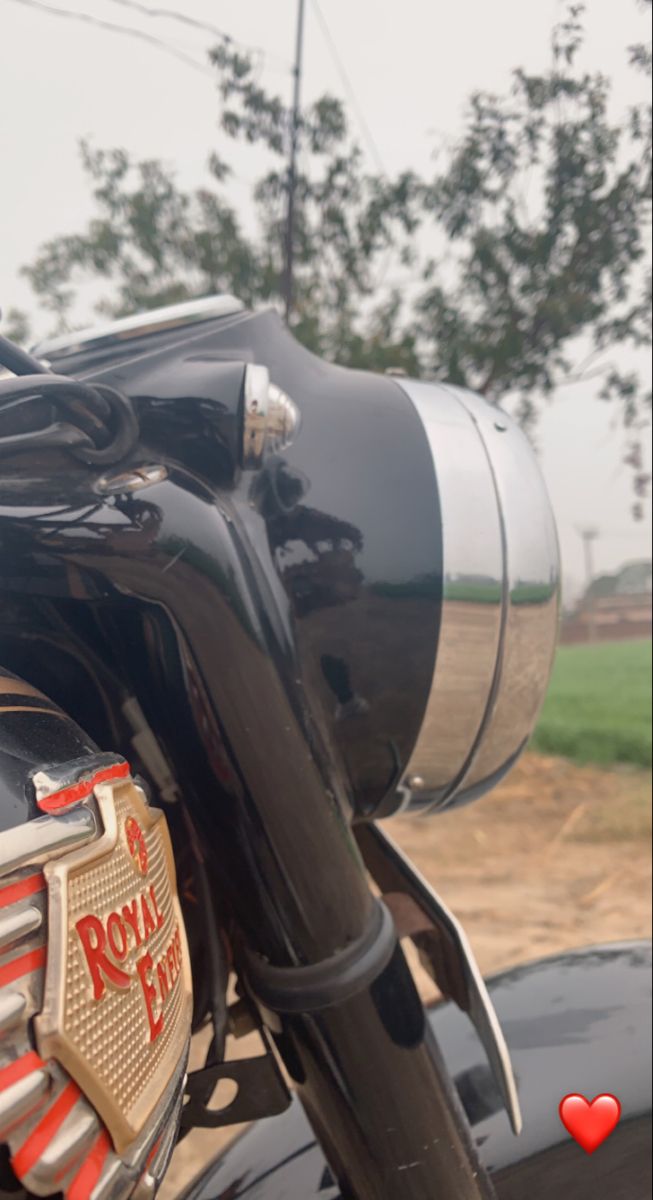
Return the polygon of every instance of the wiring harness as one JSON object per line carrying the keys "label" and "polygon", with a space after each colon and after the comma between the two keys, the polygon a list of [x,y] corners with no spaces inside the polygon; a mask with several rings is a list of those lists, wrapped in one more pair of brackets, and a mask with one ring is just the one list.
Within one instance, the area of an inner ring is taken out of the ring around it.
{"label": "wiring harness", "polygon": [[118,463],[137,444],[139,433],[138,422],[129,399],[117,390],[102,384],[87,384],[53,373],[46,366],[0,335],[0,367],[12,372],[11,376],[0,379],[0,457],[23,450],[58,447],[67,450],[75,458],[88,465],[104,466]]}

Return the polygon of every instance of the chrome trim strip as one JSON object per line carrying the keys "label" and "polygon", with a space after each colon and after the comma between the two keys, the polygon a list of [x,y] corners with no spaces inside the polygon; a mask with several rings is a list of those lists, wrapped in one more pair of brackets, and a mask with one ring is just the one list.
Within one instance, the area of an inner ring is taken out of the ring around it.
{"label": "chrome trim strip", "polygon": [[56,817],[44,816],[4,832],[0,838],[0,878],[24,866],[37,866],[72,849],[82,846],[96,836],[97,830],[96,820],[92,812],[85,808],[79,808],[71,812]]}
{"label": "chrome trim strip", "polygon": [[31,905],[19,911],[0,916],[0,948],[3,948],[20,938],[40,928],[43,920],[43,915],[40,909]]}
{"label": "chrome trim strip", "polygon": [[525,435],[506,414],[493,408],[480,397],[462,389],[448,388],[467,409],[486,445],[499,501],[505,534],[506,612],[497,686],[488,706],[487,719],[464,778],[456,787],[456,797],[463,802],[467,793],[502,771],[532,733],[546,690],[555,651],[559,616],[560,572],[557,534],[548,495],[535,454]]}
{"label": "chrome trim strip", "polygon": [[497,664],[503,617],[503,535],[495,487],[489,468],[484,443],[466,408],[450,392],[438,385],[402,380],[399,385],[407,393],[422,422],[433,457],[441,513],[443,552],[443,600],[436,666],[424,721],[404,777],[413,807],[444,801],[454,780],[465,770],[480,731]]}
{"label": "chrome trim strip", "polygon": [[100,1130],[100,1123],[94,1111],[87,1104],[77,1104],[49,1143],[43,1150],[33,1171],[34,1182],[41,1177],[45,1186],[51,1186],[52,1180],[64,1175],[67,1171],[91,1145]]}
{"label": "chrome trim strip", "polygon": [[[475,1028],[485,1052],[515,1135],[521,1132],[523,1123],[518,1093],[509,1050],[494,1006],[464,928],[439,895],[385,830],[376,825],[369,828],[368,837],[372,838],[405,884],[405,894],[414,901],[441,935],[441,952],[448,969],[444,975],[461,981],[465,999],[464,1008],[460,1003],[460,997],[454,997],[455,1002],[467,1013]],[[396,896],[401,897],[403,892],[395,892]],[[435,983],[441,983],[434,974]]]}
{"label": "chrome trim strip", "polygon": [[47,1070],[34,1070],[27,1076],[6,1089],[0,1096],[0,1138],[10,1129],[19,1119],[32,1111],[39,1100],[47,1091],[51,1084],[51,1078]]}
{"label": "chrome trim strip", "polygon": [[31,353],[38,358],[47,358],[51,355],[71,354],[107,342],[119,341],[165,330],[170,330],[186,325],[235,314],[244,310],[242,302],[227,293],[149,310],[84,329],[45,339],[32,348]]}
{"label": "chrome trim strip", "polygon": [[0,995],[0,1035],[12,1028],[22,1019],[26,1007],[27,1001],[25,995],[20,992],[6,992]]}
{"label": "chrome trim strip", "polygon": [[403,380],[399,382],[421,418],[432,454],[441,510],[443,553],[443,602],[435,671],[423,724],[402,782],[403,808],[441,807],[469,799],[494,785],[517,757],[532,732],[545,692],[552,664],[557,634],[560,572],[557,537],[549,500],[533,450],[514,420],[479,397],[456,387]]}

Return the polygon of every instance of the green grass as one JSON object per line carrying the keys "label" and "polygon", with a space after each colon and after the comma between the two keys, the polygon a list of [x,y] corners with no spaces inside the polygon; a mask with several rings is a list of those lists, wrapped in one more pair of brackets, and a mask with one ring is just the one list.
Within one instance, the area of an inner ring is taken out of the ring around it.
{"label": "green grass", "polygon": [[581,763],[628,763],[646,767],[651,765],[651,641],[610,643],[593,646],[568,646],[559,648],[547,698],[532,743],[533,749],[569,758]]}

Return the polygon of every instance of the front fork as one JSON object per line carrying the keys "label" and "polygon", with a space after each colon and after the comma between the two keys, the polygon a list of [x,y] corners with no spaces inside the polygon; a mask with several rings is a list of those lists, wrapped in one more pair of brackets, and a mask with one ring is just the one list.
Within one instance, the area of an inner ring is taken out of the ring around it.
{"label": "front fork", "polygon": [[346,1200],[490,1200],[496,1193],[478,1159],[463,1110],[440,1055],[387,908],[376,901],[368,931],[358,944],[315,965],[297,968],[273,968],[249,958],[248,985],[272,1034]]}
{"label": "front fork", "polygon": [[[465,1119],[431,1034],[388,907],[372,896],[344,801],[335,796],[325,751],[297,693],[292,648],[284,643],[284,622],[271,623],[260,563],[225,496],[217,506],[214,491],[172,476],[115,505],[101,499],[65,527],[55,509],[0,510],[0,522],[13,549],[18,587],[29,565],[31,585],[37,593],[42,575],[48,595],[122,605],[143,614],[143,645],[132,637],[126,659],[134,676],[134,694],[149,713],[155,735],[167,747],[203,844],[220,876],[244,946],[240,964],[246,986],[268,1025],[324,1148],[345,1197],[364,1200],[492,1200],[493,1189],[478,1160]],[[479,997],[455,965],[448,973],[471,1012]],[[421,937],[440,919],[420,894],[408,898],[421,910]],[[445,918],[438,935],[444,948],[453,941]]]}

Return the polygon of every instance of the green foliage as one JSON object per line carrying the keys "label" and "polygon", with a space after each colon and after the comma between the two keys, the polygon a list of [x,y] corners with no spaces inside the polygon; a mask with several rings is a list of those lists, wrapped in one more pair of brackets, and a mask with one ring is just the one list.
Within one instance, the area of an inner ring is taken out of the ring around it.
{"label": "green foliage", "polygon": [[[629,440],[627,455],[639,499],[648,484],[639,441],[652,402],[636,373],[607,364],[602,356],[618,343],[638,347],[651,345],[651,276],[646,267],[650,221],[651,163],[650,46],[630,47],[632,69],[642,75],[644,99],[618,122],[611,114],[609,81],[582,68],[583,5],[572,2],[553,33],[550,68],[536,74],[518,68],[505,95],[473,94],[459,140],[432,178],[420,179],[409,172],[392,179],[366,169],[340,101],[325,95],[303,110],[297,133],[299,150],[296,196],[294,332],[312,350],[344,364],[442,377],[483,392],[492,402],[516,392],[524,424],[532,421],[543,398],[571,380],[598,376],[597,395],[620,405]],[[47,242],[26,272],[40,301],[54,313],[59,328],[68,322],[77,285],[88,278],[108,281],[104,310],[118,314],[221,290],[234,292],[246,303],[281,303],[288,180],[289,115],[284,100],[261,85],[250,58],[225,42],[211,52],[221,105],[222,146],[208,157],[208,185],[190,192],[181,191],[170,168],[157,161],[133,162],[124,150],[81,149],[98,213],[83,231]],[[269,167],[253,189],[258,231],[246,235],[227,196],[229,176],[223,140],[240,139],[262,150]],[[592,342],[592,352],[582,365],[574,362],[579,338]],[[440,259],[425,260],[422,248],[427,242],[446,248]],[[397,287],[395,274],[410,271],[411,287]]]}
{"label": "green foliage", "polygon": [[593,579],[586,591],[585,595],[585,599],[597,599],[612,596],[616,593],[617,587],[617,576],[610,574],[601,574]]}
{"label": "green foliage", "polygon": [[6,314],[0,313],[0,331],[4,337],[8,338],[20,345],[25,345],[29,338],[29,322],[26,314],[20,310],[15,308],[9,308]]}
{"label": "green foliage", "polygon": [[591,762],[601,764],[620,762],[651,766],[651,641],[610,643],[590,646],[568,646],[559,648],[547,698],[532,743],[534,748],[546,753],[561,755],[582,763]]}
{"label": "green foliage", "polygon": [[[597,351],[620,340],[640,345],[650,343],[649,277],[644,269],[649,211],[650,162],[625,125],[614,124],[608,115],[609,85],[604,76],[587,74],[577,64],[582,43],[581,4],[570,5],[567,19],[554,31],[551,69],[537,76],[517,69],[511,91],[503,97],[480,93],[472,97],[462,138],[444,172],[434,180],[427,193],[428,206],[458,252],[456,286],[451,287],[433,263],[430,286],[419,301],[421,331],[429,347],[430,366],[453,381],[470,386],[496,399],[509,390],[520,392],[522,420],[531,421],[536,400],[576,375],[570,351],[580,334],[591,334]],[[603,394],[621,397],[627,425],[635,425],[643,402],[637,379],[614,370],[606,382]]]}
{"label": "green foliage", "polygon": [[[408,329],[399,332],[402,306],[399,294],[391,292],[376,298],[375,266],[386,252],[409,254],[407,240],[417,227],[419,215],[415,201],[417,189],[412,176],[405,174],[392,182],[365,172],[361,151],[350,136],[346,114],[340,100],[325,95],[301,112],[297,135],[301,153],[296,182],[296,207],[294,239],[294,332],[303,343],[324,356],[355,366],[383,370],[387,365],[419,373],[420,366],[413,333]],[[254,192],[263,244],[268,249],[271,290],[265,298],[280,301],[284,267],[288,177],[287,164],[288,116],[281,97],[267,94],[256,81],[252,61],[226,44],[214,49],[211,57],[219,72],[219,89],[223,103],[221,127],[230,138],[244,138],[272,155],[273,166],[260,180]]]}
{"label": "green foliage", "polygon": [[23,270],[43,304],[56,315],[58,328],[65,328],[75,295],[75,284],[91,277],[107,280],[111,297],[102,302],[100,309],[116,317],[218,291],[232,291],[251,304],[264,292],[263,264],[243,235],[233,209],[214,191],[203,188],[187,194],[178,189],[173,171],[156,160],[135,163],[124,150],[96,150],[82,142],[82,161],[92,187],[97,214],[83,232],[51,240],[43,246],[36,262]]}
{"label": "green foliage", "polygon": [[651,595],[651,561],[646,559],[625,564],[619,571],[613,574],[602,574],[593,579],[585,594],[585,599],[595,599],[616,595]]}

